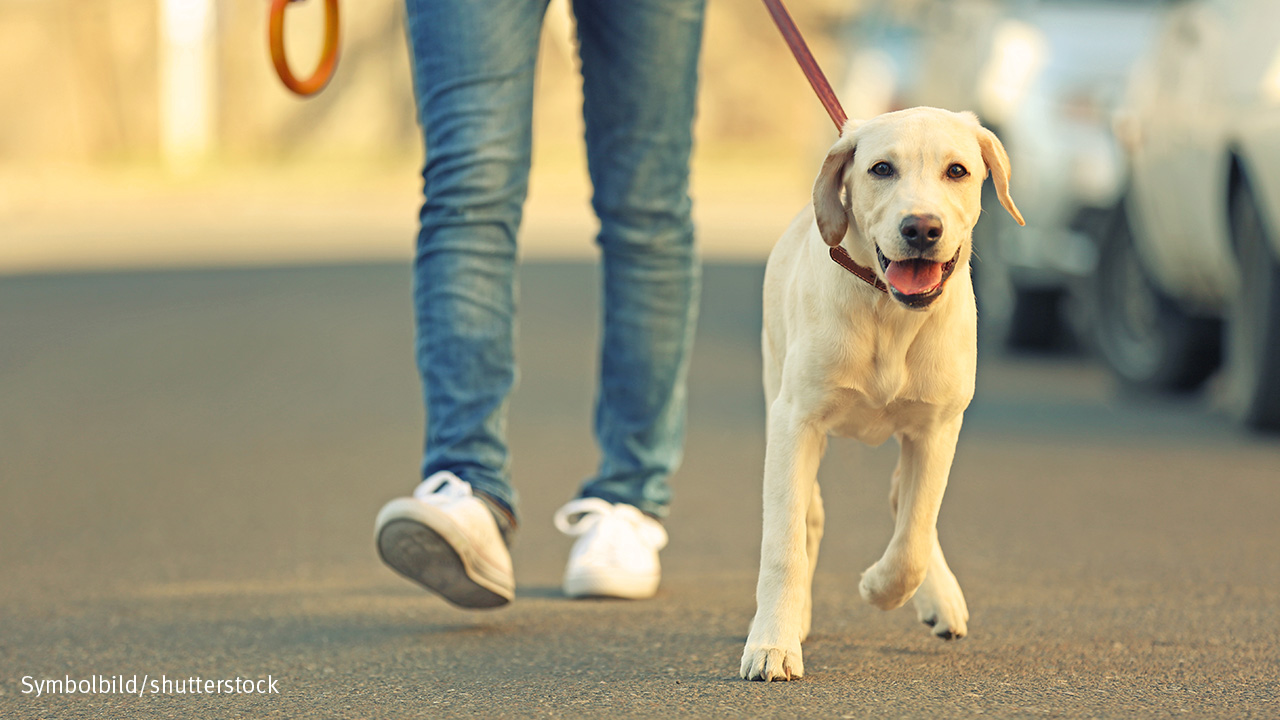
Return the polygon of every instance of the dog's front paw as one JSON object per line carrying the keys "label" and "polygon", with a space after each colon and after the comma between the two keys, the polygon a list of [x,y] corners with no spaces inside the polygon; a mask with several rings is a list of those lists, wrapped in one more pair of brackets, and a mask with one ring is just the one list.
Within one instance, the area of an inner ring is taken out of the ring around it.
{"label": "dog's front paw", "polygon": [[920,586],[924,579],[924,571],[886,569],[887,565],[882,559],[865,571],[859,585],[860,594],[865,601],[883,610],[891,610],[900,607],[908,601]]}
{"label": "dog's front paw", "polygon": [[964,638],[967,633],[967,624],[969,614],[963,593],[954,576],[949,571],[943,572],[935,568],[931,570],[915,596],[914,603],[919,620],[930,627],[932,634],[945,640]]}
{"label": "dog's front paw", "polygon": [[804,671],[801,650],[798,644],[793,647],[763,646],[754,644],[748,641],[742,657],[740,673],[744,679],[768,682],[776,680],[786,681],[802,678]]}

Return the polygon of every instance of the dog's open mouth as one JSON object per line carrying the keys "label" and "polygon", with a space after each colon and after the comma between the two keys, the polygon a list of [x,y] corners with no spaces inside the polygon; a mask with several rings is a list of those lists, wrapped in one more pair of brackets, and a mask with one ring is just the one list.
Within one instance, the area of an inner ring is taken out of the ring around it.
{"label": "dog's open mouth", "polygon": [[954,270],[960,254],[960,248],[949,261],[939,262],[918,258],[914,258],[892,261],[885,257],[877,245],[877,257],[883,271],[891,292],[896,299],[909,307],[922,308],[930,304],[941,294],[943,286]]}

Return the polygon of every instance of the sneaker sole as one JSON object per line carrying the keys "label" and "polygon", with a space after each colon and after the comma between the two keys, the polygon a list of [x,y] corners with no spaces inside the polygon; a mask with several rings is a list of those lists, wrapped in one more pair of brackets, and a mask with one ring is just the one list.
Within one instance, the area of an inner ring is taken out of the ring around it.
{"label": "sneaker sole", "polygon": [[651,598],[656,594],[660,581],[660,576],[620,578],[612,575],[584,575],[568,576],[564,579],[563,588],[566,595],[572,598],[589,598],[594,597],[638,600]]}
{"label": "sneaker sole", "polygon": [[[381,559],[396,572],[438,594],[453,605],[469,609],[487,609],[501,607],[514,599],[514,588],[483,574],[480,567],[485,564],[472,553],[460,553],[450,540],[420,518],[401,517],[379,517],[376,543]],[[410,510],[414,516],[431,510],[420,506],[397,508],[394,501],[383,510],[382,515],[401,515],[395,510]],[[450,534],[454,527],[446,518],[430,518],[432,524]]]}

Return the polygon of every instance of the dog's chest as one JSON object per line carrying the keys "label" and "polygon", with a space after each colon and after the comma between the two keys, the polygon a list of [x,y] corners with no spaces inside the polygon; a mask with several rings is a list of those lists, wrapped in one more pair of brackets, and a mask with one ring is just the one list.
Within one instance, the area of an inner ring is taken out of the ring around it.
{"label": "dog's chest", "polygon": [[828,418],[833,432],[871,444],[880,444],[898,431],[928,423],[956,401],[957,384],[949,381],[954,369],[926,348],[895,338],[855,332],[834,367],[830,378],[831,400]]}
{"label": "dog's chest", "polygon": [[900,430],[911,409],[920,406],[919,400],[909,399],[903,391],[907,384],[906,367],[895,363],[883,363],[878,365],[854,364],[833,385],[830,422],[834,433],[854,438],[873,445],[878,445]]}
{"label": "dog's chest", "polygon": [[871,320],[852,324],[844,334],[844,341],[832,360],[832,386],[850,390],[869,407],[884,408],[902,398],[914,399],[920,389],[915,381],[919,373],[914,366],[919,364],[922,355],[918,335],[885,330],[879,322]]}

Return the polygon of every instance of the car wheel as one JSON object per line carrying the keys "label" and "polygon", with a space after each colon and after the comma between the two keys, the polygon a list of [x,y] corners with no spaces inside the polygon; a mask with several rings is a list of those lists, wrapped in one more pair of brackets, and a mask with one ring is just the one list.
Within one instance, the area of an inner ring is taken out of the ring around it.
{"label": "car wheel", "polygon": [[1154,283],[1136,250],[1126,213],[1116,212],[1114,223],[1103,242],[1096,277],[1097,344],[1103,359],[1125,387],[1142,391],[1189,391],[1198,387],[1217,369],[1221,359],[1221,323],[1215,319],[1188,315]]}
{"label": "car wheel", "polygon": [[1060,349],[1066,345],[1067,333],[1061,308],[1065,293],[1062,289],[1050,288],[1017,288],[1014,292],[1013,312],[1010,320],[1006,343],[1011,349],[1041,351]]}
{"label": "car wheel", "polygon": [[[973,231],[974,259],[972,263],[973,282],[979,314],[979,334],[1010,350],[1039,352],[1059,350],[1071,346],[1062,308],[1065,292],[1063,288],[1039,287],[1023,287],[1016,283],[1000,247],[1000,233],[1014,222],[1002,212],[983,213]],[[999,207],[999,200],[991,183],[983,185],[983,208]]]}
{"label": "car wheel", "polygon": [[1280,259],[1270,245],[1267,231],[1252,188],[1245,181],[1232,193],[1230,209],[1231,229],[1240,271],[1240,282],[1228,310],[1227,334],[1229,366],[1231,373],[1233,403],[1240,418],[1253,428],[1280,430]]}
{"label": "car wheel", "polygon": [[[1007,340],[1014,299],[1014,291],[998,245],[999,217],[993,213],[983,212],[975,226],[972,235],[973,250],[971,264],[972,279],[979,318],[978,329],[980,341],[995,346],[1004,346]],[[993,190],[987,190],[991,183],[984,183],[982,201],[984,208],[992,207],[998,201]]]}

